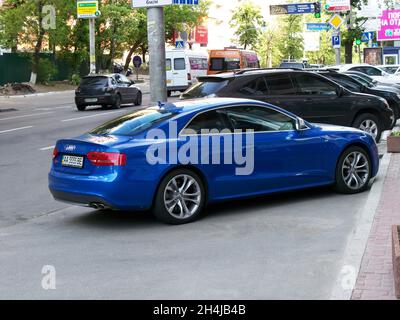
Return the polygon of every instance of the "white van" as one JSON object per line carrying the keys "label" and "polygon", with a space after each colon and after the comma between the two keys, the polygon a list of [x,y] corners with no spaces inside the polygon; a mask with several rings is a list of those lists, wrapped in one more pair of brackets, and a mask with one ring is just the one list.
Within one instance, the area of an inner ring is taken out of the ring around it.
{"label": "white van", "polygon": [[207,76],[208,64],[208,54],[204,52],[197,52],[190,50],[175,49],[166,51],[166,72],[168,96],[170,96],[172,91],[178,91],[183,92],[194,83],[196,83],[197,76]]}

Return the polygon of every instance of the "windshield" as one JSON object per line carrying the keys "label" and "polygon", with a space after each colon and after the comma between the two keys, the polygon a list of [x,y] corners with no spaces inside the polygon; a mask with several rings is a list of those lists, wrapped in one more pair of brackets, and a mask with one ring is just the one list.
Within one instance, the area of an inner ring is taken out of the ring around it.
{"label": "windshield", "polygon": [[213,94],[217,93],[217,92],[228,84],[229,80],[225,80],[220,79],[216,80],[209,80],[201,82],[199,82],[191,87],[185,92],[182,94],[182,98],[188,99],[195,98],[199,98],[207,96]]}
{"label": "windshield", "polygon": [[213,71],[224,71],[240,69],[240,58],[211,58],[210,61],[210,70]]}
{"label": "windshield", "polygon": [[395,67],[392,66],[388,67],[382,67],[383,70],[390,74],[395,74],[398,69],[398,67]]}
{"label": "windshield", "polygon": [[171,112],[165,112],[155,108],[149,108],[141,110],[135,112],[121,117],[108,122],[96,128],[89,132],[90,134],[101,135],[116,135],[129,136],[134,135],[143,131],[151,128],[163,121],[172,117],[175,114]]}

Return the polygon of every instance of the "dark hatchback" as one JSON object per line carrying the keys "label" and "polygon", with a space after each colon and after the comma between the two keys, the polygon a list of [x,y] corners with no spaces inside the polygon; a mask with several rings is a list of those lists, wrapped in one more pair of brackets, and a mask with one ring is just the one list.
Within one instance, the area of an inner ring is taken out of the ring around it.
{"label": "dark hatchback", "polygon": [[375,95],[384,98],[388,103],[394,113],[396,120],[400,118],[400,95],[393,90],[387,89],[379,89],[379,87],[371,87],[367,86],[359,80],[356,79],[348,75],[334,72],[326,72],[322,71],[318,73],[336,82],[352,92],[363,93]]}
{"label": "dark hatchback", "polygon": [[75,93],[75,102],[78,110],[83,111],[90,105],[101,105],[104,109],[110,106],[116,109],[120,108],[122,104],[128,104],[141,105],[142,101],[142,93],[139,88],[134,85],[134,81],[130,80],[123,75],[119,74],[113,74],[109,75],[90,75],[82,78],[81,82]]}
{"label": "dark hatchback", "polygon": [[284,69],[262,69],[258,70],[244,70],[234,73],[233,72],[198,78],[199,82],[194,85],[181,95],[181,99],[191,99],[209,96],[225,97],[246,98],[267,102],[287,110],[311,122],[322,123],[354,127],[370,133],[376,141],[380,140],[383,131],[391,129],[394,123],[394,115],[392,110],[385,99],[371,95],[351,92],[335,82],[312,72]]}

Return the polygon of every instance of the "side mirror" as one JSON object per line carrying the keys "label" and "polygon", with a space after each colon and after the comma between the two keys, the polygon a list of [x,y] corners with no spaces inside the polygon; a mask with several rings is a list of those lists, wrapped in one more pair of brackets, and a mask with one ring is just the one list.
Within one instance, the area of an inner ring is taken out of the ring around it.
{"label": "side mirror", "polygon": [[296,131],[300,131],[308,128],[308,127],[305,122],[304,119],[300,118],[297,118],[296,120],[295,127]]}

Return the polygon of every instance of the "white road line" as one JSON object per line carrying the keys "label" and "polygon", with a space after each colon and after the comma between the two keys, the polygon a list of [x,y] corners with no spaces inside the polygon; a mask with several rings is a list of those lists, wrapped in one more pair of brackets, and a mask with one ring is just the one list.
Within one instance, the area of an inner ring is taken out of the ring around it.
{"label": "white road line", "polygon": [[79,120],[94,117],[101,116],[105,116],[111,114],[124,112],[126,110],[122,110],[118,111],[102,113],[93,115],[79,117],[68,119],[61,120],[61,122],[67,122]]}
{"label": "white road line", "polygon": [[54,149],[55,146],[54,145],[52,146],[41,148],[38,150],[43,151]]}
{"label": "white road line", "polygon": [[23,127],[17,128],[6,130],[0,131],[0,134],[5,133],[11,132],[15,131],[22,130],[34,127],[32,126],[27,126]]}
{"label": "white road line", "polygon": [[24,115],[17,116],[5,118],[0,118],[0,121],[10,120],[15,119],[27,117],[31,117],[36,116],[50,114],[55,112],[42,112],[44,113],[39,113]]}

